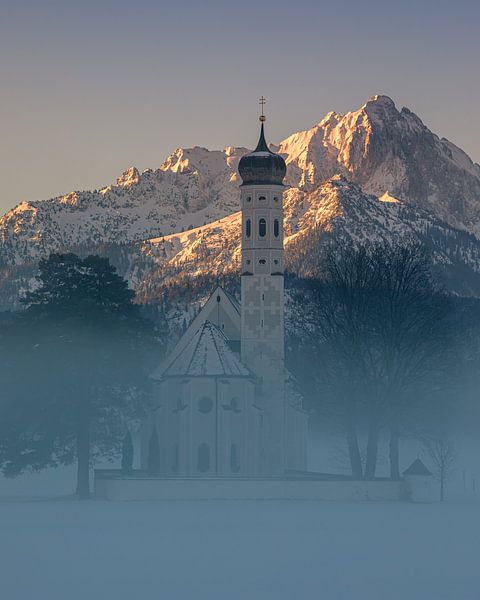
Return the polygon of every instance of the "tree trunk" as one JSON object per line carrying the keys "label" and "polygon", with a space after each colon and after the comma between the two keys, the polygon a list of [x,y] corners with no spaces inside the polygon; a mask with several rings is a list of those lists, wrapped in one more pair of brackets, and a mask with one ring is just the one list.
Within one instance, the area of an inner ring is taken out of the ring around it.
{"label": "tree trunk", "polygon": [[355,425],[352,419],[349,418],[347,424],[347,441],[350,460],[352,475],[355,479],[363,479],[363,471],[360,451],[358,441],[357,433]]}
{"label": "tree trunk", "polygon": [[80,499],[90,499],[90,494],[89,469],[90,465],[90,424],[87,414],[81,414],[79,421],[79,426],[77,436],[77,494]]}
{"label": "tree trunk", "polygon": [[400,480],[399,450],[399,429],[398,424],[394,422],[390,427],[389,455],[390,467],[390,476],[392,480]]}
{"label": "tree trunk", "polygon": [[365,471],[365,479],[370,480],[374,479],[375,475],[378,452],[378,443],[379,431],[378,420],[376,416],[370,415],[369,424],[367,446],[367,451]]}

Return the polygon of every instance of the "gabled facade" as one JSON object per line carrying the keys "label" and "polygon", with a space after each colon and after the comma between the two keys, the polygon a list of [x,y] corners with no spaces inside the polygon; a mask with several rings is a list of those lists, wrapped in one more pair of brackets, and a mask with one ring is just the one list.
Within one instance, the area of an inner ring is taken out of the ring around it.
{"label": "gabled facade", "polygon": [[208,476],[212,477],[252,475],[259,472],[258,458],[260,454],[258,447],[262,416],[261,411],[255,404],[255,377],[230,347],[227,338],[217,326],[207,320],[202,323],[182,350],[154,374],[156,406],[149,421],[145,423],[142,448],[142,467],[148,470],[152,436],[156,436],[159,450],[158,473],[165,476]]}

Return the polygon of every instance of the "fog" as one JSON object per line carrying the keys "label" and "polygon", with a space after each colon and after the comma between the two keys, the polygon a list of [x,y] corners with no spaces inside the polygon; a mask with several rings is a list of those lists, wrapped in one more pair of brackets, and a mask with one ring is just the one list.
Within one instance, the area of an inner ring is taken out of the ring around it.
{"label": "fog", "polygon": [[[71,467],[1,482],[0,520],[1,524],[0,556],[2,568],[2,596],[11,599],[44,598],[54,600],[94,598],[119,600],[152,596],[183,599],[282,599],[319,597],[368,600],[456,599],[477,600],[479,587],[478,560],[480,548],[480,507],[477,496],[463,492],[461,472],[463,465],[472,475],[480,453],[478,444],[466,439],[456,476],[448,483],[445,503],[418,504],[395,502],[347,502],[264,500],[245,500],[108,502],[100,500],[78,501],[70,494],[75,482],[75,469]],[[327,469],[326,451],[333,439],[311,442],[312,468]],[[407,460],[416,455],[413,448]]]}
{"label": "fog", "polygon": [[[480,310],[477,299],[455,296],[439,285],[428,253],[416,245],[380,245],[360,249],[331,247],[319,272],[287,277],[287,282],[257,289],[250,282],[208,282],[210,295],[185,286],[179,292],[192,309],[184,314],[163,299],[157,306],[143,307],[106,258],[59,253],[41,261],[36,286],[24,296],[21,310],[1,314],[0,494],[2,597],[16,599],[124,599],[133,597],[266,599],[315,598],[382,600],[478,599],[480,586],[480,409],[478,394]],[[248,321],[238,301],[256,296],[275,310],[262,312],[261,338],[249,338]]]}

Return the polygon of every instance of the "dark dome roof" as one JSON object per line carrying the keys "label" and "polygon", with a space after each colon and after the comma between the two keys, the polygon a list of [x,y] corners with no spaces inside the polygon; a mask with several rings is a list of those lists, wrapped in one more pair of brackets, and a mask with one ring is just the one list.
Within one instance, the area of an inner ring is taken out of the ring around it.
{"label": "dark dome roof", "polygon": [[266,143],[264,135],[264,127],[262,122],[259,142],[254,151],[243,156],[239,163],[238,170],[243,183],[242,185],[270,184],[283,185],[283,180],[286,173],[286,164],[284,160],[281,156],[270,151]]}

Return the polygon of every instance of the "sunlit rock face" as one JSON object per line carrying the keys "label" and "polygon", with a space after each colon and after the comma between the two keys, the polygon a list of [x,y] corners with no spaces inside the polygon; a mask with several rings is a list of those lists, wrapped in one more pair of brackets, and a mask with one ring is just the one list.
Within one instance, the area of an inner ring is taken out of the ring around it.
{"label": "sunlit rock face", "polygon": [[478,216],[480,205],[480,166],[476,164],[459,148],[447,140],[432,133],[413,112],[405,107],[398,111],[393,101],[385,96],[374,96],[359,110],[340,115],[332,111],[316,126],[309,130],[294,134],[282,142],[276,149],[287,157],[288,172],[287,179],[290,184],[305,189],[312,189],[328,178],[336,174],[342,174],[360,185],[366,192],[381,196],[387,193],[400,200],[426,208],[453,226],[465,229],[479,235],[480,227]]}

